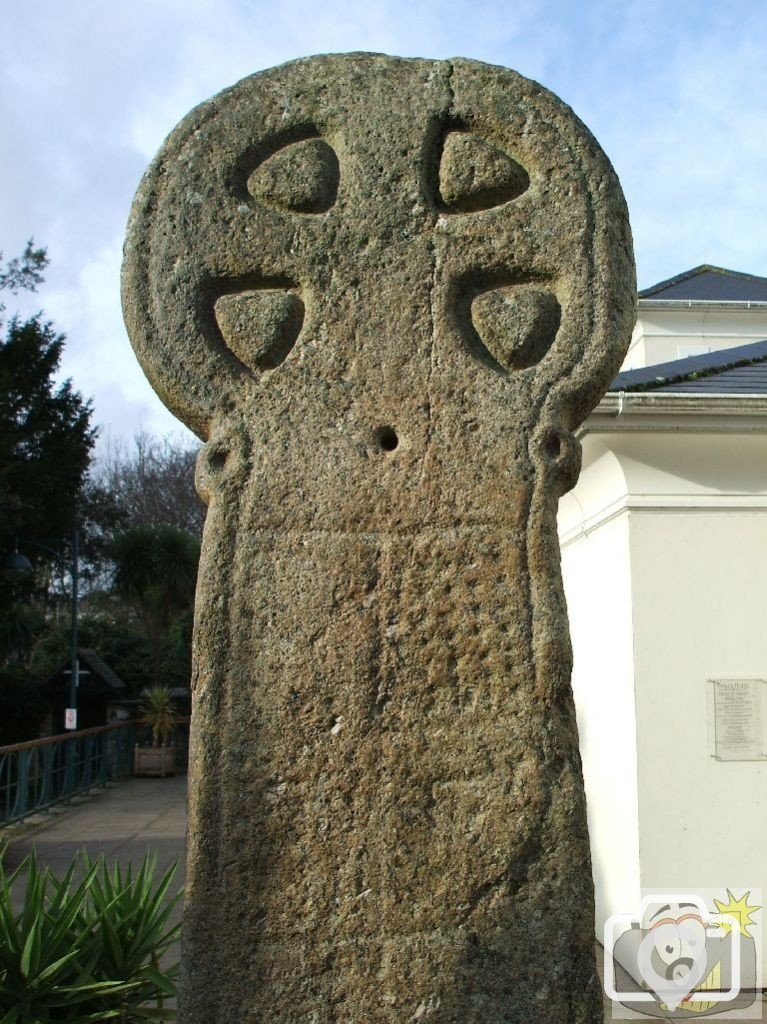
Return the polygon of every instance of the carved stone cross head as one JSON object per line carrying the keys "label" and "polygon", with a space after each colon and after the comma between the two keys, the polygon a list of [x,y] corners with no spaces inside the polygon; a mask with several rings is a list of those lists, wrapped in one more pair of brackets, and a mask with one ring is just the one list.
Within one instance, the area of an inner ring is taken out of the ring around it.
{"label": "carved stone cross head", "polygon": [[[569,432],[595,403],[619,365],[635,300],[628,218],[616,176],[592,136],[560,100],[512,71],[465,60],[437,62],[355,54],[303,59],[247,79],[194,110],[171,134],[139,189],[128,233],[124,281],[126,319],[136,351],[152,383],[171,409],[201,437],[221,437],[224,451],[245,434],[274,490],[301,486],[318,516],[335,514],[323,496],[328,479],[343,479],[362,501],[353,518],[381,523],[382,507],[366,490],[366,475],[377,458],[380,490],[401,493],[400,521],[421,523],[437,515],[433,501],[412,489],[412,479],[451,471],[445,504],[458,502],[462,516],[504,516],[533,463],[551,468],[563,489],[578,466]],[[469,484],[479,502],[456,498]],[[497,498],[487,505],[489,481]],[[335,517],[349,524],[336,502]]]}

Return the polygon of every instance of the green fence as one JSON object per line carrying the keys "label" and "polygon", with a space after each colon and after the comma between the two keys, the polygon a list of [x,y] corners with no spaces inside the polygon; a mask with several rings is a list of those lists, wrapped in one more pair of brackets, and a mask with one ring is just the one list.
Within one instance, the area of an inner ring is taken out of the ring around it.
{"label": "green fence", "polygon": [[98,786],[102,786],[111,780],[129,775],[132,769],[133,750],[136,740],[136,725],[132,722],[123,722],[110,726],[98,727],[8,746],[0,747],[0,825],[9,824]]}

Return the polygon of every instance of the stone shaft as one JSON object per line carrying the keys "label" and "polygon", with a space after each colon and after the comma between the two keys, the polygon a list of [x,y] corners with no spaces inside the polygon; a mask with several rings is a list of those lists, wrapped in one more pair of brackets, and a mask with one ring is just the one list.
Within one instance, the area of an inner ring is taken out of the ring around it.
{"label": "stone shaft", "polygon": [[248,78],[191,113],[169,138],[138,191],[126,244],[123,303],[133,345],[161,398],[204,439],[197,484],[208,502],[196,615],[188,886],[184,930],[183,1020],[188,1024],[351,1024],[601,1022],[601,1001],[593,957],[593,893],[555,521],[558,497],[577,477],[580,450],[572,435],[617,370],[631,332],[635,286],[627,217],[617,178],[593,138],[559,99],[513,72],[465,60],[436,62],[356,54],[306,59]]}

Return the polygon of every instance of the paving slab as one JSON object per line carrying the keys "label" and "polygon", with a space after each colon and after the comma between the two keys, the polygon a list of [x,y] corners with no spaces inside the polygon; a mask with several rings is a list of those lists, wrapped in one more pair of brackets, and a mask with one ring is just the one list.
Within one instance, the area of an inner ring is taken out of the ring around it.
{"label": "paving slab", "polygon": [[[41,865],[47,866],[58,876],[64,873],[76,853],[85,849],[92,859],[104,855],[109,864],[119,863],[121,867],[138,866],[148,850],[156,854],[158,872],[164,872],[173,862],[179,862],[174,887],[181,888],[184,883],[186,816],[186,777],[181,775],[159,779],[138,778],[92,791],[87,799],[60,806],[52,812],[42,815],[18,828],[7,829],[3,836],[8,845],[4,858],[6,871],[14,869],[34,850]],[[23,886],[19,885],[14,892],[17,908],[23,898]],[[180,918],[181,906],[176,909],[176,921]]]}

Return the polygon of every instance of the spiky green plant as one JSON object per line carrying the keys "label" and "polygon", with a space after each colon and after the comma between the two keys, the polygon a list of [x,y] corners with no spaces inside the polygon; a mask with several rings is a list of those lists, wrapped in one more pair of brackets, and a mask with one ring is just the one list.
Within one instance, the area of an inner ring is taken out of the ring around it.
{"label": "spiky green plant", "polygon": [[141,711],[152,731],[152,747],[164,746],[172,736],[177,723],[177,718],[170,689],[166,686],[157,685],[148,689],[145,693],[141,707]]}
{"label": "spiky green plant", "polygon": [[[147,853],[136,875],[115,865],[111,870],[102,858],[94,863],[84,852],[82,862],[76,857],[60,881],[48,869],[40,867],[33,853],[9,876],[0,862],[0,1024],[46,1024],[57,1020],[76,1024],[113,1020],[129,1023],[175,1019],[175,1010],[166,1006],[164,1001],[177,995],[174,980],[178,965],[163,969],[159,961],[178,936],[179,926],[168,922],[181,893],[167,896],[176,868],[175,864],[156,882],[156,857]],[[15,888],[27,875],[22,909],[14,913],[12,897]]]}

